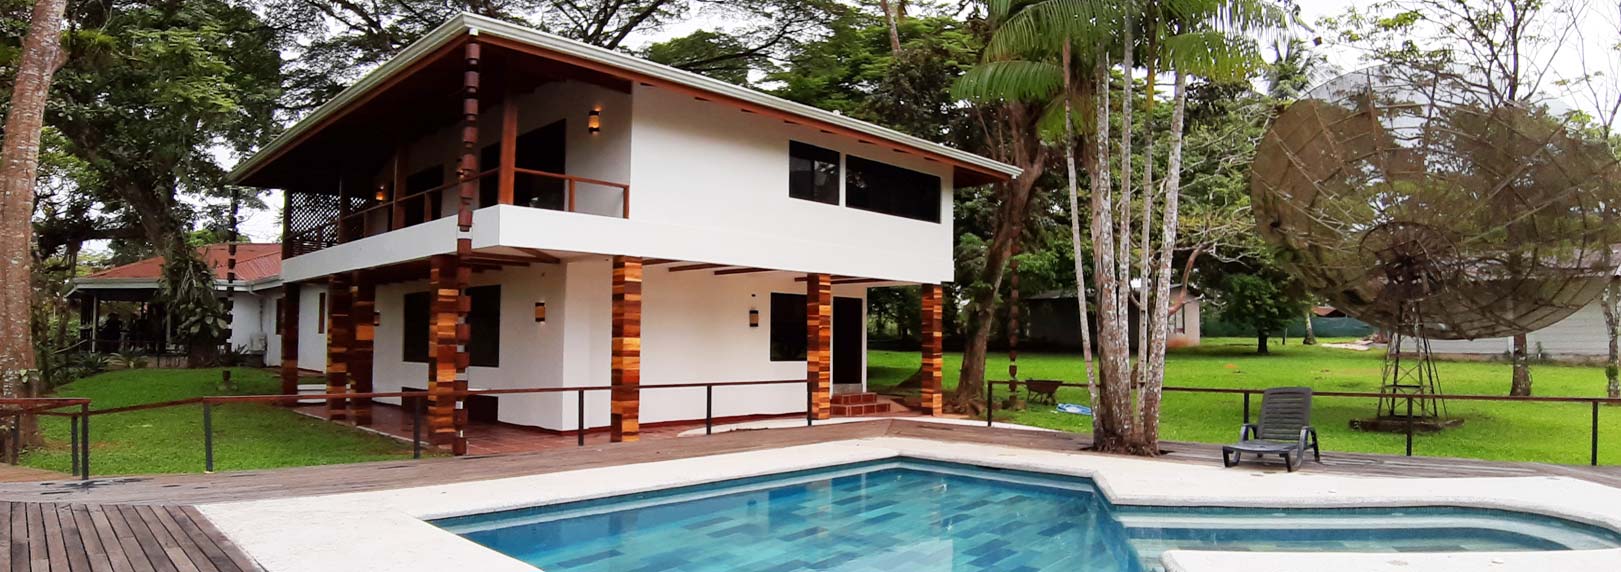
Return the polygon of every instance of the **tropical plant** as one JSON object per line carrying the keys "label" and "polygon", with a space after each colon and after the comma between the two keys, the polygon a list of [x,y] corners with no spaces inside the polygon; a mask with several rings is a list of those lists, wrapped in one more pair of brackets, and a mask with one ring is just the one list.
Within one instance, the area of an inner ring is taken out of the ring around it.
{"label": "tropical plant", "polygon": [[[1139,0],[1125,3],[1094,0],[1042,0],[1034,2],[991,1],[991,18],[1002,22],[987,46],[984,60],[958,83],[964,95],[978,99],[1011,98],[1047,101],[1048,125],[1061,124],[1069,179],[1071,220],[1077,284],[1086,284],[1076,161],[1075,105],[1081,101],[1091,113],[1080,113],[1092,136],[1081,144],[1080,157],[1089,175],[1091,251],[1099,321],[1096,373],[1091,350],[1088,303],[1078,304],[1087,382],[1094,407],[1094,446],[1102,450],[1157,454],[1159,389],[1162,384],[1170,302],[1171,260],[1177,246],[1183,129],[1189,76],[1220,79],[1245,77],[1261,65],[1257,35],[1285,29],[1292,18],[1282,5],[1265,0]],[[1152,169],[1156,157],[1151,145],[1143,146],[1141,160],[1133,154],[1133,113],[1139,106],[1151,114],[1159,76],[1168,72],[1173,79],[1172,114],[1164,180],[1156,180]],[[1118,54],[1122,94],[1118,159],[1111,156],[1110,125],[1114,54]],[[1139,329],[1138,368],[1130,367],[1128,298],[1134,282],[1142,285],[1137,294]],[[1140,55],[1146,84],[1140,100],[1134,92]],[[1140,237],[1133,235],[1132,208],[1141,207]],[[1142,194],[1137,195],[1134,164],[1142,163]],[[973,374],[965,351],[963,383]],[[1159,215],[1158,243],[1154,232],[1155,214]],[[1113,175],[1118,160],[1118,193]]]}

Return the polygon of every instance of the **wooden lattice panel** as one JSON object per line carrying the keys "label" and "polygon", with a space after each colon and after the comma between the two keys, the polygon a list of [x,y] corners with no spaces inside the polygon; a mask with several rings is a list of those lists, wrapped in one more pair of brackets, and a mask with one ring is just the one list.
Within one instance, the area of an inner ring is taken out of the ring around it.
{"label": "wooden lattice panel", "polygon": [[338,229],[335,223],[341,211],[340,199],[336,194],[288,189],[285,193],[283,240],[289,257],[309,253],[332,246],[338,242]]}
{"label": "wooden lattice panel", "polygon": [[922,343],[921,392],[922,408],[931,415],[939,415],[943,413],[942,377],[943,373],[942,342],[943,338],[942,325],[943,321],[942,290],[940,285],[934,284],[921,285],[921,331]]}
{"label": "wooden lattice panel", "polygon": [[830,353],[832,299],[831,276],[827,274],[810,274],[807,279],[806,314],[807,336],[806,358],[807,368],[807,380],[812,392],[815,419],[828,419],[831,415],[831,380]]}
{"label": "wooden lattice panel", "polygon": [[616,255],[613,262],[612,355],[611,382],[613,386],[611,404],[611,439],[614,443],[639,440],[639,398],[642,291],[642,258]]}
{"label": "wooden lattice panel", "polygon": [[[330,394],[349,393],[349,351],[354,340],[351,318],[351,292],[348,275],[338,274],[331,277],[328,282],[327,309],[328,325],[326,335],[327,347],[326,392]],[[346,399],[330,399],[325,402],[327,419],[347,419],[348,404]]]}

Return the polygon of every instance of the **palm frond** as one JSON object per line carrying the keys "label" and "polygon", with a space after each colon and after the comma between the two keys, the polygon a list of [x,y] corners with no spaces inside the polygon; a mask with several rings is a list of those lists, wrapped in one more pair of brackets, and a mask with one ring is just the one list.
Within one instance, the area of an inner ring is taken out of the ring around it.
{"label": "palm frond", "polygon": [[1285,30],[1298,23],[1296,15],[1283,4],[1274,0],[1161,0],[1169,19],[1183,23],[1184,28],[1211,28],[1231,33],[1264,34]]}
{"label": "palm frond", "polygon": [[1026,5],[1007,17],[997,29],[986,46],[984,57],[988,60],[1004,59],[1031,54],[1050,54],[1056,52],[1067,38],[1079,45],[1111,43],[1123,21],[1123,9],[1128,6],[1106,0],[1044,0]]}
{"label": "palm frond", "polygon": [[1164,51],[1161,55],[1167,69],[1179,69],[1196,76],[1222,80],[1241,79],[1265,65],[1258,44],[1254,38],[1226,33],[1214,30],[1204,30],[1179,34],[1166,38],[1163,42]]}
{"label": "palm frond", "polygon": [[970,69],[953,84],[952,93],[954,97],[974,101],[1039,101],[1051,98],[1062,90],[1062,69],[1056,64],[1018,60],[982,62]]}

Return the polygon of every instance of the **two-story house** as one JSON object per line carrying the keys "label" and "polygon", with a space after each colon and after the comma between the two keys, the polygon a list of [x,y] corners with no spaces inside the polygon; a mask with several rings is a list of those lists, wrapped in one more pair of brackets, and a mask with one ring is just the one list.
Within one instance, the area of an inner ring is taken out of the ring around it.
{"label": "two-story house", "polygon": [[[330,392],[426,390],[433,439],[463,449],[464,390],[615,385],[613,392],[526,394],[499,395],[492,414],[499,421],[564,431],[580,426],[610,429],[615,440],[635,440],[639,425],[705,418],[704,388],[652,389],[660,384],[796,380],[804,383],[714,388],[715,417],[796,413],[826,418],[833,393],[862,390],[865,376],[865,290],[874,286],[923,285],[925,409],[940,411],[940,283],[953,279],[952,193],[955,186],[985,185],[1018,175],[1018,168],[822,110],[512,24],[464,14],[441,26],[298,123],[231,172],[232,183],[285,191],[282,351],[285,390],[294,390],[299,368],[325,370]],[[370,401],[334,404],[329,414],[369,422]]]}

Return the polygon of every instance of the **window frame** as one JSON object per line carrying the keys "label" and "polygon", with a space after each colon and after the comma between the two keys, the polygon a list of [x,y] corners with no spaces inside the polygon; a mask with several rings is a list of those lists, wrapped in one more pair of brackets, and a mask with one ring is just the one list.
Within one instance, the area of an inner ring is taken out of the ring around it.
{"label": "window frame", "polygon": [[[944,179],[940,176],[853,154],[846,154],[844,158],[844,206],[854,209],[923,222],[940,224],[945,214],[941,196]],[[880,179],[871,181],[874,186],[886,183],[883,195],[869,193],[868,184],[857,184],[858,180],[863,182],[869,177]],[[920,184],[916,189],[894,184],[903,179],[911,179]],[[858,173],[874,166],[880,172],[866,177],[858,177]],[[904,203],[909,197],[896,198],[895,193],[919,194],[909,199],[916,200],[915,204]],[[922,212],[908,212],[910,208],[920,208]],[[909,208],[897,208],[898,204]],[[860,188],[859,202],[857,192]]]}
{"label": "window frame", "polygon": [[[844,154],[836,150],[790,139],[788,152],[789,158],[789,198],[836,206],[843,205]],[[805,161],[811,163],[808,172],[811,177],[809,196],[804,196],[798,193],[797,175],[802,171],[796,170],[796,162]],[[818,195],[829,190],[820,187],[815,180],[818,164],[832,165],[832,173],[828,182],[831,187],[831,197],[823,197]],[[824,155],[819,158],[812,155]]]}

